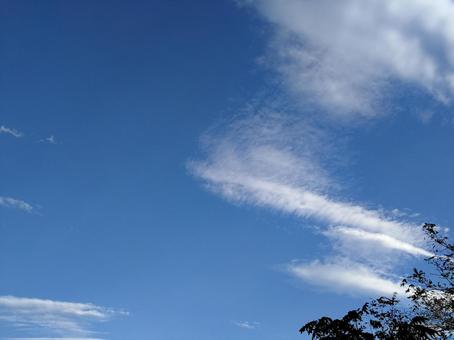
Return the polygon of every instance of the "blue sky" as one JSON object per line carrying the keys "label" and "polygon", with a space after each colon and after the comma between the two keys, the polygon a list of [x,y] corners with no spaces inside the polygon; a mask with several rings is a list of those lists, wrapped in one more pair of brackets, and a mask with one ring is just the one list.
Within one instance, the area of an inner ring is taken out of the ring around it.
{"label": "blue sky", "polygon": [[452,0],[408,0],[328,1],[266,0],[232,1],[1,1],[0,16],[0,162],[0,339],[221,340],[281,340],[304,338],[296,331],[306,321],[325,315],[336,316],[372,297],[398,290],[398,279],[429,253],[418,228],[423,222],[434,222],[447,229],[454,219],[452,200],[454,193],[454,117],[451,110],[454,97],[454,32]]}

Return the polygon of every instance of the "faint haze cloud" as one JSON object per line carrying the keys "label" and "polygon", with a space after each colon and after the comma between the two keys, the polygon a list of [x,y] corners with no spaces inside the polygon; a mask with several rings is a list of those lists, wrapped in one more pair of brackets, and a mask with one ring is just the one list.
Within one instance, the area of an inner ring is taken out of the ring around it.
{"label": "faint haze cloud", "polygon": [[431,121],[434,115],[434,112],[430,111],[422,111],[418,116],[421,123],[425,124],[429,124]]}
{"label": "faint haze cloud", "polygon": [[58,144],[56,137],[53,135],[51,135],[49,136],[38,141],[38,142],[42,143],[53,144]]}

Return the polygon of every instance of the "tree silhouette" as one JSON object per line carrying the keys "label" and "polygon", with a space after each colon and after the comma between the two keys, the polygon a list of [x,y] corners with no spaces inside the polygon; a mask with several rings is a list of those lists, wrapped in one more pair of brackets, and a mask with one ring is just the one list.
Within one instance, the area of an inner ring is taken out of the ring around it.
{"label": "tree silhouette", "polygon": [[350,311],[340,319],[333,319],[325,317],[307,323],[300,329],[300,333],[306,333],[312,336],[312,339],[387,339],[454,339],[454,244],[450,244],[448,238],[441,235],[435,224],[424,224],[423,229],[432,246],[434,255],[425,259],[435,271],[430,273],[414,269],[412,274],[402,280],[401,286],[405,287],[407,303],[402,303],[395,295],[390,298],[386,297],[381,297],[366,303],[360,308]]}

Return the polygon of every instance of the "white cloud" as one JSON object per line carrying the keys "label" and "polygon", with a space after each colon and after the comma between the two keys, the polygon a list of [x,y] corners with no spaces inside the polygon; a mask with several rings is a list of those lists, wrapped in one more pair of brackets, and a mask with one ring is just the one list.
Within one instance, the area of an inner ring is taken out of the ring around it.
{"label": "white cloud", "polygon": [[17,138],[20,138],[24,136],[25,135],[21,132],[15,129],[6,127],[2,125],[1,127],[0,125],[0,134],[8,134],[13,136]]}
{"label": "white cloud", "polygon": [[[210,138],[205,136],[205,141],[208,145],[206,158],[201,161],[192,161],[189,166],[192,173],[203,180],[208,189],[236,203],[244,203],[277,210],[303,218],[316,220],[322,226],[322,233],[335,241],[334,256],[339,259],[338,253],[342,254],[343,261],[353,267],[344,272],[351,274],[363,274],[367,265],[381,270],[367,272],[368,276],[367,283],[388,282],[385,286],[388,293],[394,285],[382,273],[392,269],[394,264],[405,259],[402,255],[417,256],[428,256],[432,254],[423,248],[424,242],[422,231],[418,226],[406,221],[402,215],[398,217],[395,210],[388,213],[380,210],[374,210],[355,203],[337,198],[334,182],[322,165],[325,161],[319,156],[324,147],[319,138],[324,138],[323,134],[313,133],[310,127],[293,121],[288,128],[285,116],[273,114],[261,114],[237,121],[223,131]],[[315,263],[309,267],[300,265],[298,272],[300,278],[309,280],[308,270],[315,268]],[[357,285],[342,275],[340,284],[345,291],[349,285],[352,290],[357,290]],[[324,264],[322,270],[339,269],[331,261],[333,254],[327,254],[329,266]],[[326,273],[319,277],[321,286],[335,279]],[[293,128],[302,133],[293,133]]]}
{"label": "white cloud", "polygon": [[31,212],[33,211],[33,206],[30,204],[24,201],[17,199],[9,197],[4,197],[0,196],[0,206],[6,207],[9,208],[14,208],[22,210],[30,213]]}
{"label": "white cloud", "polygon": [[89,335],[95,333],[89,329],[93,322],[104,322],[109,320],[118,315],[127,315],[126,312],[103,307],[88,303],[78,303],[57,301],[31,298],[26,298],[10,296],[0,296],[0,321],[12,327],[26,332],[31,330],[35,333],[51,333],[48,335],[55,335],[67,337],[79,337]]}
{"label": "white cloud", "polygon": [[[209,189],[231,200],[275,209],[305,218],[312,218],[330,225],[340,225],[352,227],[371,232],[380,233],[409,242],[420,243],[422,234],[415,232],[413,225],[393,218],[384,216],[382,212],[366,208],[360,205],[335,199],[328,194],[333,182],[320,164],[317,154],[320,150],[316,142],[306,138],[304,128],[298,138],[279,127],[279,122],[274,115],[270,123],[264,115],[258,121],[255,117],[246,119],[220,137],[216,138],[213,147],[208,150],[207,160],[190,163],[190,170],[205,181]],[[304,146],[302,150],[297,147],[298,143]],[[267,129],[270,124],[274,129]]]}
{"label": "white cloud", "polygon": [[203,172],[208,176],[237,177],[252,175],[253,177],[272,182],[302,186],[318,192],[332,190],[335,185],[324,168],[324,161],[323,154],[327,154],[333,145],[320,129],[315,128],[300,118],[294,117],[276,112],[267,111],[237,119],[219,131],[212,131],[203,137],[203,143],[208,156],[205,162],[190,162],[190,169],[204,178]]}
{"label": "white cloud", "polygon": [[380,295],[390,296],[394,293],[404,294],[404,290],[397,281],[384,277],[383,274],[363,265],[356,263],[351,263],[344,261],[337,261],[325,263],[318,261],[314,261],[309,263],[290,264],[287,269],[292,275],[309,283],[342,293],[368,294],[373,296]]}
{"label": "white cloud", "polygon": [[305,101],[313,100],[333,113],[375,115],[382,111],[383,98],[391,93],[390,88],[395,81],[419,86],[443,103],[451,102],[454,92],[454,4],[451,0],[345,0],[341,1],[319,0],[250,0],[245,2],[255,7],[264,18],[273,25],[274,36],[270,45],[274,57],[271,62],[280,73],[291,90],[298,95],[303,94]]}
{"label": "white cloud", "polygon": [[[428,257],[433,256],[434,254],[422,248],[414,246],[413,244],[400,240],[392,236],[382,233],[369,232],[364,230],[354,228],[342,227],[334,227],[329,229],[325,233],[326,235],[331,237],[348,243],[348,248],[351,249],[358,245],[364,246],[366,252],[371,253],[375,253],[377,249],[384,248],[386,251],[391,250],[395,250],[407,253],[413,255],[418,255]],[[356,247],[355,252],[360,251]]]}
{"label": "white cloud", "polygon": [[45,139],[48,143],[52,144],[56,144],[56,140],[54,136],[55,135],[53,135],[49,136],[49,137]]}
{"label": "white cloud", "polygon": [[249,329],[250,330],[255,329],[259,327],[260,323],[256,322],[242,321],[236,321],[232,322],[238,327],[245,329]]}
{"label": "white cloud", "polygon": [[346,202],[335,201],[326,196],[307,190],[303,187],[296,187],[276,181],[267,180],[256,176],[252,173],[233,173],[224,162],[221,167],[203,164],[199,164],[193,168],[196,174],[208,182],[210,189],[221,194],[227,198],[240,202],[244,202],[272,208],[297,215],[306,218],[314,218],[330,224],[342,224],[378,232],[385,232],[400,237],[413,238],[411,226],[384,217],[377,211],[367,209],[359,205]]}
{"label": "white cloud", "polygon": [[58,144],[57,140],[54,135],[50,135],[50,136],[40,140],[38,141],[42,143],[54,144]]}

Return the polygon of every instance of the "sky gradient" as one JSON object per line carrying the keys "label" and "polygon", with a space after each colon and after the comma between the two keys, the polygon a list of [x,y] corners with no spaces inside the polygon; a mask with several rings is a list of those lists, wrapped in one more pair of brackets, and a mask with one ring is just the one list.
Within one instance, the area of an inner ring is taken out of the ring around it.
{"label": "sky gradient", "polygon": [[334,3],[328,0],[116,1],[44,1],[0,0],[0,177],[0,339],[135,340],[287,340],[305,338],[296,331],[305,322],[324,315],[337,316],[371,298],[399,290],[398,279],[430,254],[419,227],[425,222],[436,223],[452,237],[454,181],[454,117],[451,110],[454,97],[454,3],[450,0],[345,0]]}

